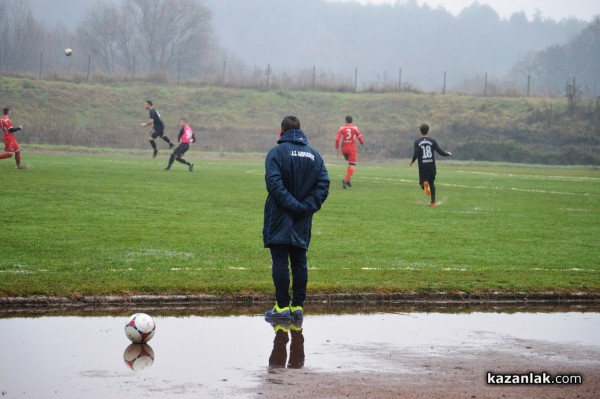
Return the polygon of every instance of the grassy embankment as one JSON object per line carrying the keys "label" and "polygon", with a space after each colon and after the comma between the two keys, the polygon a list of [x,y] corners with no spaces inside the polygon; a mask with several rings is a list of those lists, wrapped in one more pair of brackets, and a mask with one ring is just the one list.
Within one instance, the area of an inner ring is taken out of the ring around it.
{"label": "grassy embankment", "polygon": [[83,146],[99,152],[102,148],[120,148],[147,149],[147,129],[138,128],[138,123],[148,118],[142,106],[145,99],[152,99],[166,122],[168,136],[177,136],[179,117],[186,114],[201,137],[201,150],[215,152],[265,152],[271,145],[282,116],[292,114],[299,116],[312,144],[325,155],[332,154],[334,137],[346,114],[352,114],[368,142],[361,150],[361,161],[405,158],[409,156],[420,123],[430,123],[432,135],[455,153],[457,160],[476,160],[555,164],[600,164],[600,108],[597,102],[582,103],[575,114],[569,113],[565,98],[486,98],[453,94],[441,95],[406,93],[348,93],[253,90],[216,87],[198,87],[172,84],[162,85],[143,82],[127,83],[95,84],[42,81],[10,77],[0,77],[0,99],[13,108],[13,120],[28,129],[20,136],[23,143],[33,145]]}

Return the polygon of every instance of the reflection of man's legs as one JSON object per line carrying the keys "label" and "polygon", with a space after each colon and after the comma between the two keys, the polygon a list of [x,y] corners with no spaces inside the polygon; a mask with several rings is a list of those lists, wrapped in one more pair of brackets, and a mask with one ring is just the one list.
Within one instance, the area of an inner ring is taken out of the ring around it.
{"label": "reflection of man's legs", "polygon": [[285,368],[287,357],[287,349],[286,347],[289,340],[288,333],[287,329],[280,329],[276,331],[276,335],[274,339],[272,352],[269,358],[269,366],[273,368]]}
{"label": "reflection of man's legs", "polygon": [[304,301],[306,297],[306,290],[308,279],[308,269],[306,253],[306,249],[298,247],[290,247],[289,254],[290,252],[290,257],[292,273],[292,300],[291,305],[294,307],[303,307]]}
{"label": "reflection of man's legs", "polygon": [[291,334],[290,355],[288,363],[288,368],[294,368],[298,369],[303,367],[305,359],[304,346],[304,339],[303,335],[302,328],[297,329],[291,328]]}

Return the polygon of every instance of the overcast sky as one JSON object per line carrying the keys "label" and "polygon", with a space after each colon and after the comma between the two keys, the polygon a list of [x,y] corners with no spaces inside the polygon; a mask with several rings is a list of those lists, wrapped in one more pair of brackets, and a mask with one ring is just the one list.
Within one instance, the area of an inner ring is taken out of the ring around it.
{"label": "overcast sky", "polygon": [[[503,19],[511,16],[514,12],[525,11],[526,15],[531,19],[538,9],[544,18],[550,18],[558,21],[571,16],[588,21],[591,21],[594,16],[600,15],[600,0],[477,0],[481,4],[489,4]],[[427,3],[431,8],[443,7],[454,15],[458,14],[461,10],[475,2],[475,0],[417,0],[417,3],[421,5]],[[365,4],[386,4],[405,3],[407,0],[328,0],[335,1],[357,2]]]}

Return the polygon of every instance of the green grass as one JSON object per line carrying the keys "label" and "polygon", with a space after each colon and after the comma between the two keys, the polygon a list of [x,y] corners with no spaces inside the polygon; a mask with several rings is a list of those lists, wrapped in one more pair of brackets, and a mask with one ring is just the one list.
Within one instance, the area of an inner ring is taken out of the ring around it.
{"label": "green grass", "polygon": [[[271,294],[270,253],[262,245],[263,204],[266,196],[262,155],[249,155],[247,159],[194,154],[189,157],[197,165],[193,173],[177,163],[169,173],[162,170],[167,158],[150,159],[148,150],[141,155],[113,152],[101,155],[23,152],[23,160],[33,168],[17,172],[12,159],[0,162],[2,240],[0,244],[0,296],[56,295],[60,296],[145,293],[162,294]],[[309,253],[309,290],[313,293],[372,293],[452,291],[475,293],[494,291],[549,291],[564,292],[600,290],[600,172],[585,167],[550,167],[476,163],[440,162],[438,169],[438,199],[443,205],[434,209],[426,206],[426,198],[417,184],[417,168],[408,168],[408,162],[359,164],[350,190],[342,190],[341,183],[346,167],[339,158],[326,159],[332,180],[331,195],[314,220],[313,239]]]}

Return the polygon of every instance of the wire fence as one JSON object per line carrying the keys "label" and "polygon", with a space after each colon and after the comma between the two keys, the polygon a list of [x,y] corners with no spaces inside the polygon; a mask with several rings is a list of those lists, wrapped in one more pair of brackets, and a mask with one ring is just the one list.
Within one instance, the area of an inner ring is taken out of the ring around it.
{"label": "wire fence", "polygon": [[[419,79],[412,70],[412,76],[401,67],[396,68],[396,73],[385,72],[376,78],[356,67],[343,74],[330,72],[326,69],[315,65],[290,72],[268,64],[263,67],[248,68],[234,63],[228,64],[226,60],[219,62],[212,62],[196,71],[190,71],[182,67],[181,61],[177,62],[175,67],[170,70],[151,71],[147,61],[138,60],[134,57],[127,70],[121,69],[111,74],[103,73],[100,59],[91,55],[85,56],[74,55],[57,58],[55,54],[45,62],[44,52],[40,53],[38,70],[34,75],[31,69],[24,71],[5,71],[42,79],[100,83],[144,81],[190,85],[206,85],[267,90],[311,90],[341,92],[372,92],[376,93],[395,92],[433,93],[438,94],[454,93],[488,97],[562,97],[571,81],[576,82],[577,76],[570,76],[563,79],[544,80],[530,73],[524,73],[508,78],[502,79],[490,76],[487,72],[477,73],[467,76],[453,76],[445,70],[440,70],[439,75],[428,78],[426,87],[417,83]],[[597,98],[600,94],[591,89],[582,81],[576,86],[582,98]]]}
{"label": "wire fence", "polygon": [[[67,65],[59,69],[43,62],[45,54],[41,53],[38,75],[23,83],[33,87],[36,79],[94,83],[147,82],[183,85],[250,88],[266,91],[307,90],[341,92],[421,92],[412,85],[400,67],[396,79],[361,82],[360,69],[354,68],[350,77],[342,78],[336,75],[322,72],[315,66],[292,73],[278,72],[269,65],[239,74],[224,61],[218,69],[210,68],[194,77],[184,74],[178,67],[176,71],[150,72],[142,65],[134,63],[135,67],[130,74],[108,76],[100,73],[94,66],[94,58],[90,55],[82,65],[81,59],[68,65],[74,58],[65,57]],[[118,148],[147,149],[149,135],[146,130],[117,124],[109,119],[92,121],[85,124],[50,118],[38,121],[29,121],[27,128],[29,134],[21,136],[20,141],[24,143],[95,148]],[[478,154],[476,160],[489,160],[490,154],[505,154],[496,160],[546,163],[548,159],[553,159],[560,163],[599,164],[600,160],[596,138],[598,129],[589,130],[594,139],[587,143],[569,142],[557,149],[521,148],[523,143],[514,144],[507,137],[514,133],[507,127],[496,136],[505,138],[501,152],[496,148],[474,148],[467,137],[456,137],[455,143],[464,147],[465,153]],[[229,129],[213,126],[210,131],[199,131],[200,143],[196,148],[207,152],[241,152],[264,153],[275,144],[276,132],[243,127],[243,135],[239,129]],[[362,160],[392,159],[407,158],[411,155],[415,132],[384,128],[379,131],[371,131],[366,145],[359,149]],[[600,118],[600,97],[595,96],[593,100],[579,101],[584,95],[575,77],[566,83],[566,93],[560,96],[567,97],[566,118],[590,114],[588,118]],[[535,96],[537,92],[533,88],[532,77],[527,75],[522,91],[501,92],[486,73],[470,79],[470,91],[465,94],[484,96]],[[325,155],[335,155],[334,141],[335,131],[322,131],[321,126],[305,126],[312,145]],[[556,112],[549,110],[532,110],[530,117],[533,124],[538,119],[550,127],[556,126]],[[444,95],[451,92],[462,93],[447,83],[450,75],[444,71],[440,77],[440,85],[433,93]],[[167,133],[173,138],[178,133],[174,130]]]}

